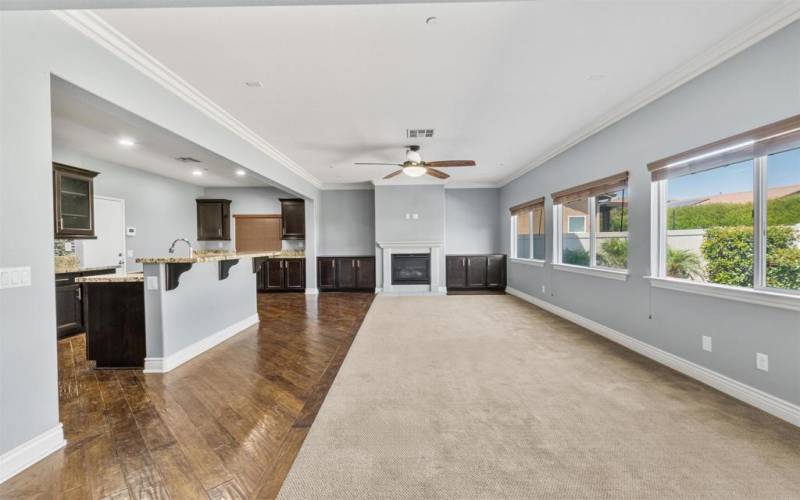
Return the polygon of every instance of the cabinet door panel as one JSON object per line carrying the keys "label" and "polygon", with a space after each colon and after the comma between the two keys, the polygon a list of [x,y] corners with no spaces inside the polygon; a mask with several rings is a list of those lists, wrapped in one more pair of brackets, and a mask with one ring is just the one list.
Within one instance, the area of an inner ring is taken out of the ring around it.
{"label": "cabinet door panel", "polygon": [[284,287],[283,260],[277,259],[269,259],[263,266],[266,270],[266,289],[280,289]]}
{"label": "cabinet door panel", "polygon": [[370,290],[374,290],[375,286],[375,262],[374,258],[358,258],[356,261],[356,275],[357,273],[356,287],[360,289]]}
{"label": "cabinet door panel", "polygon": [[489,255],[487,262],[487,287],[498,288],[504,287],[506,283],[505,276],[505,259],[503,255]]}
{"label": "cabinet door panel", "polygon": [[338,257],[336,265],[337,269],[337,282],[338,288],[351,289],[356,287],[356,259],[349,257]]}
{"label": "cabinet door panel", "polygon": [[335,289],[336,287],[335,258],[331,257],[322,257],[318,259],[318,289]]}
{"label": "cabinet door panel", "polygon": [[487,256],[472,256],[467,258],[467,288],[482,288],[486,286]]}
{"label": "cabinet door panel", "polygon": [[305,289],[305,259],[284,259],[285,281],[285,288],[290,289]]}
{"label": "cabinet door panel", "polygon": [[218,203],[198,203],[197,208],[198,240],[208,240],[221,239],[223,235],[222,226],[222,206]]}
{"label": "cabinet door panel", "polygon": [[305,235],[305,206],[303,200],[281,200],[282,224],[282,239],[304,239]]}
{"label": "cabinet door panel", "polygon": [[57,332],[59,337],[73,333],[77,333],[83,329],[83,319],[81,295],[81,285],[76,284],[56,287],[56,306]]}
{"label": "cabinet door panel", "polygon": [[448,288],[462,288],[466,287],[467,278],[466,271],[466,257],[456,256],[446,256],[446,283]]}

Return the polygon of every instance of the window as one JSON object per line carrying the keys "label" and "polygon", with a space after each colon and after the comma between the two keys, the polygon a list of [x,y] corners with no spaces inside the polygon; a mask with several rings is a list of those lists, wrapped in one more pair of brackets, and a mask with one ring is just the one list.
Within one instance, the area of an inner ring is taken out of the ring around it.
{"label": "window", "polygon": [[545,259],[544,208],[544,198],[540,198],[511,208],[511,225],[512,229],[511,242],[511,252],[512,258],[542,261]]}
{"label": "window", "polygon": [[792,118],[653,163],[648,166],[653,179],[654,212],[653,216],[654,242],[653,266],[655,276],[747,289],[797,292],[800,288],[800,116]]}
{"label": "window", "polygon": [[554,244],[554,252],[557,257],[556,264],[621,271],[627,269],[628,239],[627,172],[553,194],[554,218],[557,238]]}

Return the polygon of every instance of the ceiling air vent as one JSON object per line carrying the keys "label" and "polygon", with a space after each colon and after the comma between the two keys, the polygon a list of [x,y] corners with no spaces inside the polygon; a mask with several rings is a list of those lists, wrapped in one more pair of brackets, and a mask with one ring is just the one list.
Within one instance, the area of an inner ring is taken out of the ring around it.
{"label": "ceiling air vent", "polygon": [[434,129],[406,129],[407,138],[429,138],[433,137],[434,133]]}
{"label": "ceiling air vent", "polygon": [[177,157],[176,160],[186,163],[200,163],[201,161],[191,157]]}

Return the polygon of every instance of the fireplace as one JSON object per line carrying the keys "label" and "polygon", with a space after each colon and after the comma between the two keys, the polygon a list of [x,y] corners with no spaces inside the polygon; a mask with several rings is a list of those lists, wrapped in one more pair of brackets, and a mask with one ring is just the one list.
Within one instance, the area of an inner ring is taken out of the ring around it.
{"label": "fireplace", "polygon": [[393,285],[430,285],[431,281],[430,276],[430,254],[391,254],[391,276]]}

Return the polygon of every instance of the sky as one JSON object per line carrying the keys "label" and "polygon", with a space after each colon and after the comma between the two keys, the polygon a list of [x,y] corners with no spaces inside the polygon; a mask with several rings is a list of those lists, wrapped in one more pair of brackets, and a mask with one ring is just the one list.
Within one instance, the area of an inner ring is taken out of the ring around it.
{"label": "sky", "polygon": [[[753,161],[751,160],[699,173],[668,180],[668,200],[672,201],[704,197],[714,195],[748,191],[753,191]],[[768,156],[767,166],[767,178],[768,188],[800,184],[800,148]]]}

